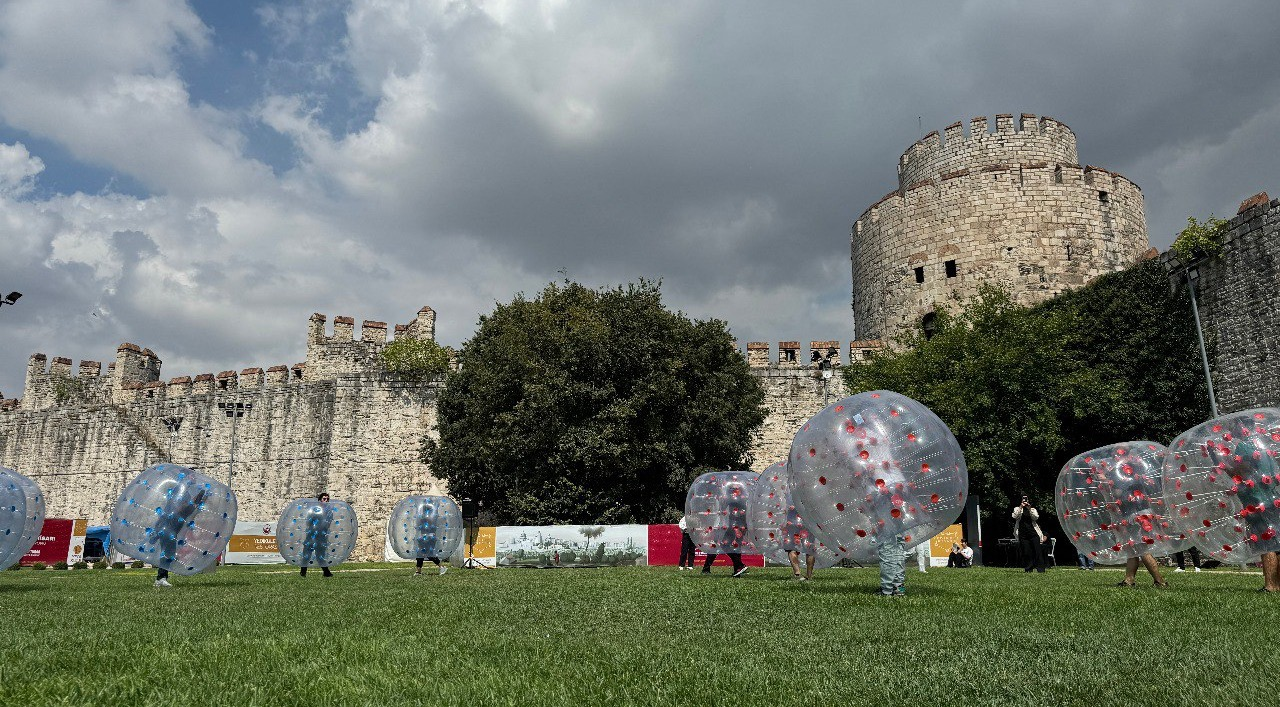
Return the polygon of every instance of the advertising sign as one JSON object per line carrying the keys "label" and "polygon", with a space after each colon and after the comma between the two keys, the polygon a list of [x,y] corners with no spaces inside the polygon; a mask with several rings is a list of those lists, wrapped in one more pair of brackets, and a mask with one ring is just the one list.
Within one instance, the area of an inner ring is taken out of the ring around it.
{"label": "advertising sign", "polygon": [[237,521],[224,558],[225,564],[283,564],[285,559],[278,552],[275,521]]}
{"label": "advertising sign", "polygon": [[[682,540],[682,533],[677,524],[648,525],[648,566],[674,566],[678,564]],[[747,566],[762,567],[765,563],[762,555],[743,555],[742,560]],[[731,566],[731,562],[727,555],[721,555],[714,561],[713,566]],[[695,566],[700,569],[705,561],[706,555],[700,551],[695,553]]]}
{"label": "advertising sign", "polygon": [[498,566],[643,566],[647,564],[648,525],[583,525],[526,526],[501,526],[496,529],[496,554]]}
{"label": "advertising sign", "polygon": [[930,540],[930,565],[936,567],[940,566],[945,567],[953,544],[958,546],[963,538],[963,532],[961,524],[954,524],[944,529]]}
{"label": "advertising sign", "polygon": [[85,547],[85,538],[88,526],[87,519],[68,519],[46,518],[38,540],[29,552],[21,558],[20,565],[27,566],[40,561],[50,566],[58,562],[65,562],[69,565],[82,560]]}

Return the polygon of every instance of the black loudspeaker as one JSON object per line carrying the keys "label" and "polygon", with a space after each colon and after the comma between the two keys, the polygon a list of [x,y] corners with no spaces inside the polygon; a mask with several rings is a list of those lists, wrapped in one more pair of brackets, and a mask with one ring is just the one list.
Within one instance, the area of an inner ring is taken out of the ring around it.
{"label": "black loudspeaker", "polygon": [[467,496],[459,500],[459,505],[463,519],[473,519],[478,516],[479,504]]}

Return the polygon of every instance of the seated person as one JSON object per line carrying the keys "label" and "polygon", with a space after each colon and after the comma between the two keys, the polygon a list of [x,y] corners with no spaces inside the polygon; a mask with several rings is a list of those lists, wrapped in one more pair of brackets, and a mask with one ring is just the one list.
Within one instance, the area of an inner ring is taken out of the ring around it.
{"label": "seated person", "polygon": [[959,545],[953,544],[948,557],[948,567],[965,568],[971,567],[974,550],[968,546],[967,542],[962,540]]}

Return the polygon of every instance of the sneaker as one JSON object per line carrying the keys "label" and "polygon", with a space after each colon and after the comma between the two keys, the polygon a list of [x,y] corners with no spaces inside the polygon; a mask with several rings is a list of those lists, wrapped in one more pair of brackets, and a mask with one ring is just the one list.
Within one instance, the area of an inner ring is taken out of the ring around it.
{"label": "sneaker", "polygon": [[904,587],[898,587],[893,590],[892,596],[898,597],[899,596],[906,596],[906,592]]}
{"label": "sneaker", "polygon": [[448,571],[448,567],[442,565],[439,569],[438,576],[443,576]]}
{"label": "sneaker", "polygon": [[412,577],[417,578],[422,576],[421,570],[418,570],[413,573]]}
{"label": "sneaker", "polygon": [[[1174,570],[1174,571],[1178,573],[1182,573],[1186,571],[1184,568],[1179,567]],[[1198,567],[1197,570],[1198,572]]]}
{"label": "sneaker", "polygon": [[1193,571],[1197,573],[1201,572],[1201,568],[1199,567],[1195,567]]}
{"label": "sneaker", "polygon": [[154,581],[154,586],[158,588],[171,588],[172,586],[170,582],[166,579],[158,579]]}
{"label": "sneaker", "polygon": [[744,566],[735,572],[732,576],[736,578],[736,577],[740,577],[744,575],[747,571],[748,567]]}
{"label": "sneaker", "polygon": [[701,573],[706,574],[710,574],[710,569],[705,569],[701,570]]}
{"label": "sneaker", "polygon": [[802,582],[809,581],[809,578],[804,576],[796,575],[796,579]]}

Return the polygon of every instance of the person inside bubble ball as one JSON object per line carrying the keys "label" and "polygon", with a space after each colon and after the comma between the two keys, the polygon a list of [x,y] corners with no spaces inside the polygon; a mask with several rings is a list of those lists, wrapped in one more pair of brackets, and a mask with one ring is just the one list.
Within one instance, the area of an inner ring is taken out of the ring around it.
{"label": "person inside bubble ball", "polygon": [[[812,537],[804,526],[803,522],[794,505],[789,505],[781,534],[781,547],[787,554],[789,562],[793,570],[793,578],[800,581],[807,581],[812,579],[816,560],[815,550]],[[805,557],[805,569],[802,575],[800,559],[802,553]]]}
{"label": "person inside bubble ball", "polygon": [[[1122,518],[1129,519],[1139,527],[1144,538],[1151,538],[1159,532],[1156,527],[1159,520],[1150,504],[1150,477],[1135,464],[1133,468],[1125,465],[1113,475],[1112,486],[1116,495],[1116,503]],[[1125,587],[1136,587],[1136,574],[1140,563],[1147,569],[1157,588],[1168,588],[1168,584],[1163,578],[1154,556],[1150,553],[1145,553],[1138,557],[1131,557],[1126,560],[1126,569],[1125,578],[1116,586]]]}
{"label": "person inside bubble ball", "polygon": [[[325,505],[319,517],[310,517],[307,522],[306,536],[302,542],[300,576],[306,577],[308,566],[315,558],[324,556],[328,549],[328,533],[332,518],[332,511]],[[323,504],[327,504],[331,498],[327,492],[321,492],[317,498]],[[324,577],[334,576],[329,567],[323,566],[322,571]]]}
{"label": "person inside bubble ball", "polygon": [[[1211,455],[1220,459],[1224,469],[1236,479],[1234,490],[1242,507],[1239,514],[1243,519],[1248,533],[1247,542],[1274,546],[1277,531],[1276,527],[1280,522],[1280,508],[1269,489],[1271,483],[1280,478],[1280,466],[1270,454],[1251,438],[1243,438],[1230,455],[1221,455],[1212,451],[1214,447],[1210,445]],[[1264,585],[1259,591],[1267,593],[1280,592],[1280,558],[1273,549],[1260,554]]]}
{"label": "person inside bubble ball", "polygon": [[880,569],[880,583],[879,594],[883,596],[905,596],[905,565],[907,554],[906,543],[910,541],[910,528],[906,527],[907,515],[902,495],[905,485],[905,480],[896,469],[884,469],[877,481],[878,492],[873,496],[872,505],[873,516],[877,519],[876,548]]}
{"label": "person inside bubble ball", "polygon": [[[747,522],[747,495],[740,484],[731,489],[724,504],[725,523],[720,533],[719,545],[723,548],[731,549],[734,551],[726,553],[733,564],[733,578],[741,577],[748,571],[741,557],[741,546],[746,542]],[[718,553],[709,553],[706,558],[702,572],[708,574]]]}
{"label": "person inside bubble ball", "polygon": [[422,575],[422,569],[424,562],[424,558],[434,563],[439,569],[438,575],[444,575],[448,568],[443,566],[437,554],[437,543],[436,530],[433,523],[434,507],[428,512],[417,515],[415,546],[417,552],[415,577]]}
{"label": "person inside bubble ball", "polygon": [[[148,540],[150,544],[157,547],[161,560],[171,563],[175,561],[179,543],[178,536],[191,521],[200,509],[208,495],[208,488],[199,487],[193,495],[188,484],[182,483],[174,491],[163,508],[159,518],[152,528],[148,529]],[[156,563],[157,571],[154,587],[167,588],[172,586],[168,580],[169,570]]]}
{"label": "person inside bubble ball", "polygon": [[1023,495],[1020,504],[1012,511],[1012,518],[1014,522],[1014,537],[1017,542],[1026,564],[1024,570],[1027,574],[1034,570],[1041,573],[1046,572],[1045,559],[1041,546],[1046,541],[1046,537],[1038,525],[1039,513],[1030,500],[1028,495]]}

